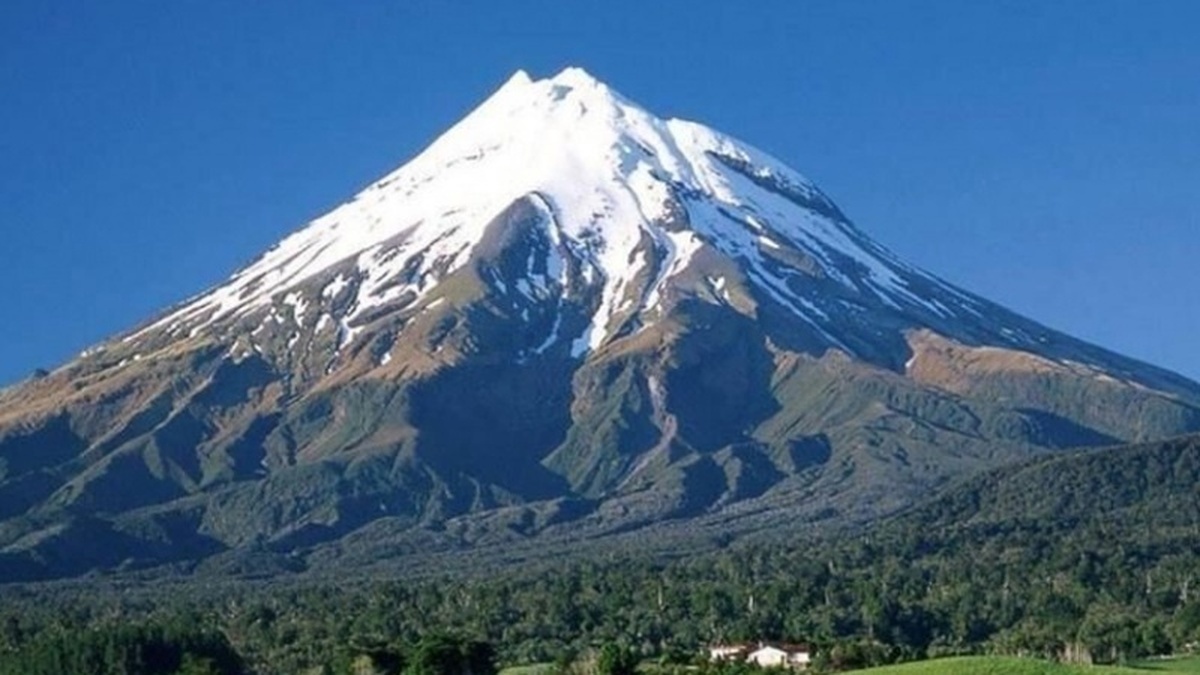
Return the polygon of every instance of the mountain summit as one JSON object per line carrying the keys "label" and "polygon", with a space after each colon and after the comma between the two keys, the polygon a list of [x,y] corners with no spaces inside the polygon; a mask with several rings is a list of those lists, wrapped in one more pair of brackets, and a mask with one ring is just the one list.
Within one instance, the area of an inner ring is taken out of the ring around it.
{"label": "mountain summit", "polygon": [[[275,301],[279,295],[356,256],[356,264],[324,288],[330,293],[348,285],[347,310],[338,316],[345,343],[356,335],[355,324],[375,308],[403,299],[416,304],[429,297],[440,281],[467,265],[487,238],[489,225],[507,209],[522,201],[546,246],[529,260],[518,292],[535,301],[528,284],[565,300],[584,287],[598,290],[598,300],[581,334],[545,336],[542,350],[563,339],[577,357],[604,347],[631,320],[662,308],[664,290],[677,286],[697,255],[708,252],[737,262],[737,278],[807,323],[806,340],[855,352],[830,329],[831,316],[846,313],[831,305],[863,300],[918,314],[978,316],[975,300],[904,264],[856,230],[815,185],[766,154],[695,123],[655,118],[582,70],[570,67],[551,79],[534,81],[520,71],[488,100],[409,163],[286,240],[225,284],[154,324],[178,335],[247,315]],[[687,287],[727,301],[726,274],[715,274]],[[503,278],[485,279],[505,292]],[[286,304],[308,303],[299,294]]]}
{"label": "mountain summit", "polygon": [[661,532],[720,537],[774,526],[862,520],[900,509],[923,491],[965,473],[1057,448],[1149,439],[1200,429],[1200,385],[1063,335],[908,265],[862,232],[810,181],[762,151],[696,123],[656,117],[578,68],[539,81],[520,72],[416,158],[286,239],[220,285],[38,379],[0,393],[0,571],[23,578],[189,559],[213,566],[263,548],[308,565],[347,555],[371,562],[449,548]]}

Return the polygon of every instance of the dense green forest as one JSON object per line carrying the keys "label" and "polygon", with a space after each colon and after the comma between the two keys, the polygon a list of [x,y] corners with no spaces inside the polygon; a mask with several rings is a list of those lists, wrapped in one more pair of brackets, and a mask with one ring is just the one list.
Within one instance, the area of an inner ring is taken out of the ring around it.
{"label": "dense green forest", "polygon": [[[693,661],[707,643],[726,640],[784,639],[815,644],[822,669],[844,669],[948,654],[999,653],[1060,657],[1070,651],[1103,663],[1190,650],[1200,641],[1200,440],[1183,441],[1043,458],[978,477],[909,513],[870,529],[842,536],[739,545],[691,559],[550,560],[502,573],[409,581],[359,578],[287,580],[250,583],[162,582],[147,586],[106,581],[4,589],[0,614],[0,673],[151,672],[210,673],[489,672],[494,666],[551,661],[563,666],[604,653],[622,653],[667,664]],[[72,664],[90,661],[110,668],[82,670]],[[156,669],[129,667],[154,661]]]}

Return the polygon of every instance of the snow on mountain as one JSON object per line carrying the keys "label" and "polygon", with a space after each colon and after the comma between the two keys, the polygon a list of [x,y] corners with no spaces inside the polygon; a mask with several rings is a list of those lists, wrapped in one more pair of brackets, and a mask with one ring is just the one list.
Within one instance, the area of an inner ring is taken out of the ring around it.
{"label": "snow on mountain", "polygon": [[[304,299],[290,289],[353,257],[360,281],[341,321],[347,342],[355,333],[348,327],[357,316],[405,296],[421,299],[442,279],[464,265],[483,236],[483,227],[517,199],[533,195],[544,210],[554,246],[541,283],[567,289],[565,253],[576,260],[586,283],[601,285],[599,305],[585,332],[572,338],[574,356],[599,348],[612,336],[615,316],[630,309],[626,294],[634,279],[653,262],[657,274],[635,310],[653,309],[661,300],[661,289],[689,266],[692,257],[707,244],[743,264],[753,285],[818,330],[832,346],[846,347],[824,326],[831,320],[818,299],[769,262],[772,249],[796,249],[818,264],[821,273],[856,293],[871,295],[892,308],[912,307],[942,315],[974,311],[971,298],[906,265],[860,233],[810,181],[763,152],[694,122],[656,117],[579,69],[570,67],[552,78],[534,81],[522,71],[413,160],[286,239],[221,286],[197,298],[145,329],[167,327],[174,333],[197,333],[224,319],[241,317],[282,297],[298,317],[305,315]],[[916,294],[910,287],[914,277],[941,290],[942,300]],[[687,229],[663,227],[679,202],[686,208]],[[335,298],[350,281],[340,274],[327,284],[322,295]],[[662,259],[652,261],[643,248],[647,237]]]}

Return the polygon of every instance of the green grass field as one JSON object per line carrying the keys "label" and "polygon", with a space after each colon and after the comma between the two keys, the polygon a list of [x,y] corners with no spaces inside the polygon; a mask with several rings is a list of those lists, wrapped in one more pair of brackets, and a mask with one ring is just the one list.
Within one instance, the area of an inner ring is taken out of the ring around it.
{"label": "green grass field", "polygon": [[1189,674],[1200,674],[1200,657],[1181,657],[1173,659],[1159,659],[1137,662],[1131,665],[1137,669],[1143,671]]}
{"label": "green grass field", "polygon": [[[1200,675],[1200,657],[1184,657],[1172,659],[1159,659],[1136,662],[1124,667],[1106,666],[1071,666],[1033,659],[1026,659],[1007,657],[955,657],[902,664],[849,672],[844,675],[1151,675],[1156,672],[1180,675]],[[547,675],[553,669],[551,663],[504,668],[499,675]]]}
{"label": "green grass field", "polygon": [[1152,672],[1185,674],[1200,673],[1200,659],[1185,659],[1149,661],[1125,667],[1095,666],[1072,666],[1031,659],[1000,657],[962,657],[926,661],[855,671],[855,675],[1088,675],[1146,675]]}

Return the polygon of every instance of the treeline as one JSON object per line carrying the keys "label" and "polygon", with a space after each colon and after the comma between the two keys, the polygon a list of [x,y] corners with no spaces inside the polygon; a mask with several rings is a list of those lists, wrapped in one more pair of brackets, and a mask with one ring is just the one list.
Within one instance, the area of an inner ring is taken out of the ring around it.
{"label": "treeline", "polygon": [[[556,662],[564,672],[614,644],[636,657],[673,665],[695,661],[706,644],[724,641],[781,640],[809,642],[817,647],[822,669],[835,670],[938,655],[993,652],[1112,661],[1191,650],[1200,640],[1200,451],[1195,443],[1157,451],[1100,454],[1082,463],[1054,459],[984,476],[911,513],[864,534],[823,540],[758,544],[673,562],[634,559],[578,562],[476,577],[453,577],[417,583],[377,581],[268,585],[145,596],[125,594],[85,598],[45,592],[4,604],[0,672],[17,672],[4,661],[62,649],[95,628],[174,613],[191,613],[235,650],[247,670],[261,673],[342,672],[439,673],[485,672],[484,662],[508,664]],[[197,653],[222,667],[213,652]],[[444,649],[447,632],[458,636]]]}
{"label": "treeline", "polygon": [[[47,629],[25,641],[11,633],[21,630],[10,620],[5,652],[0,652],[0,675],[239,675],[255,672],[289,672],[264,663],[257,669],[250,667],[220,632],[197,627],[182,619],[161,619],[135,624],[116,623],[69,630]],[[333,646],[310,671],[340,675],[495,675],[497,668],[494,648],[488,643],[448,634],[430,634],[413,644],[351,637],[345,644]]]}
{"label": "treeline", "polygon": [[84,627],[73,630],[60,630],[48,627],[24,640],[20,623],[10,615],[6,624],[5,637],[7,652],[0,656],[0,675],[126,675],[132,673],[151,675],[236,675],[247,671],[241,658],[221,633],[178,621]]}

